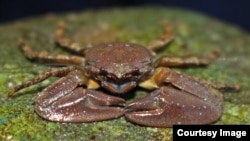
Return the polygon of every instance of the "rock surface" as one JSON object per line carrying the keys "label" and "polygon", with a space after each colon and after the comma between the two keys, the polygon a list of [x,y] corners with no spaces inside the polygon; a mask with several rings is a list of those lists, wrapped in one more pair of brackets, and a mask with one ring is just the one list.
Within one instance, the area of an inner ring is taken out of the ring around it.
{"label": "rock surface", "polygon": [[[46,121],[37,116],[34,111],[32,97],[43,88],[52,83],[54,79],[47,80],[42,83],[23,90],[16,97],[11,100],[5,100],[10,87],[20,83],[32,77],[48,67],[48,65],[33,63],[26,59],[20,51],[17,45],[17,40],[22,37],[30,44],[31,48],[38,51],[45,50],[54,53],[68,53],[65,51],[55,46],[53,42],[53,32],[57,22],[63,21],[67,24],[68,30],[66,35],[85,45],[111,41],[122,41],[138,43],[145,45],[162,33],[160,23],[166,21],[171,24],[175,31],[176,37],[173,43],[160,52],[159,55],[167,54],[173,56],[193,55],[204,56],[209,53],[216,50],[220,50],[220,56],[216,59],[214,63],[205,68],[199,68],[177,69],[187,74],[217,83],[225,83],[230,85],[239,84],[243,89],[239,92],[224,92],[225,106],[225,110],[221,119],[213,124],[250,124],[250,81],[249,77],[250,71],[250,44],[249,35],[237,28],[208,17],[193,12],[180,9],[168,9],[161,7],[140,7],[142,8],[112,9],[61,14],[52,14],[44,16],[25,19],[2,25],[0,25],[0,89],[0,139],[7,140],[103,140],[171,140],[171,134],[172,130],[167,128],[158,128],[142,127],[128,122],[123,118],[108,121],[100,122],[76,124],[63,124]],[[135,98],[146,93],[140,89],[135,91]]]}

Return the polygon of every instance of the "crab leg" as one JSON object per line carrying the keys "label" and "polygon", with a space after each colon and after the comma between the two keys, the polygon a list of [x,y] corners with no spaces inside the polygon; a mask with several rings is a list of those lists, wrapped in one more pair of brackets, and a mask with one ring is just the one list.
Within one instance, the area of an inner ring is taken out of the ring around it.
{"label": "crab leg", "polygon": [[178,73],[167,68],[157,68],[155,75],[151,79],[143,83],[140,85],[145,87],[146,83],[155,83],[156,86],[162,86],[155,90],[145,97],[134,102],[128,105],[126,108],[128,112],[125,115],[128,120],[142,125],[158,127],[170,127],[175,124],[207,124],[215,121],[221,116],[223,108],[223,103],[222,94],[218,91],[208,86],[204,85],[193,79],[185,75]]}
{"label": "crab leg", "polygon": [[82,63],[86,60],[82,57],[76,56],[61,55],[57,55],[47,54],[49,53],[45,51],[41,52],[36,52],[32,51],[28,45],[22,40],[20,40],[19,43],[24,54],[28,59],[33,60],[38,60],[48,62],[52,62],[66,64],[74,64],[78,65],[79,64],[84,64]]}
{"label": "crab leg", "polygon": [[81,55],[85,55],[86,51],[88,48],[87,46],[83,46],[77,43],[72,41],[71,39],[64,37],[65,25],[63,22],[59,22],[55,31],[54,36],[55,43],[59,45],[60,47],[65,48],[74,52]]}
{"label": "crab leg", "polygon": [[46,79],[50,77],[59,77],[67,75],[69,72],[75,69],[74,67],[65,67],[61,68],[52,68],[43,72],[42,73],[27,81],[19,85],[18,85],[11,89],[12,90],[8,93],[8,97],[11,98],[14,94],[16,92],[22,89],[38,83],[41,82]]}
{"label": "crab leg", "polygon": [[212,59],[206,58],[199,58],[194,56],[186,57],[171,57],[165,56],[160,58],[156,61],[155,66],[158,67],[180,67],[197,66],[205,66],[211,63]]}
{"label": "crab leg", "polygon": [[164,33],[158,38],[155,40],[154,40],[151,42],[146,46],[149,50],[154,51],[156,51],[160,49],[169,43],[174,39],[174,33],[171,27],[167,22],[163,22],[162,24],[163,30],[164,28]]}
{"label": "crab leg", "polygon": [[76,65],[83,64],[85,60],[83,57],[70,55],[71,56],[65,55],[57,55],[49,54],[48,52],[44,51],[40,52],[36,52],[32,51],[28,45],[22,40],[21,41],[20,39],[19,44],[24,54],[28,59],[33,60],[37,60],[46,62],[50,62],[65,64],[74,64]]}

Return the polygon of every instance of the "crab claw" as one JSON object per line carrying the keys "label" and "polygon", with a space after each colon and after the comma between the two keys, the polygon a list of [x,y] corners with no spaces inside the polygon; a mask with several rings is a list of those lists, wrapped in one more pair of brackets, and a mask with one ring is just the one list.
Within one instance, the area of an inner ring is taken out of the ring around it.
{"label": "crab claw", "polygon": [[211,102],[209,99],[202,99],[196,96],[186,92],[180,90],[173,87],[167,86],[169,87],[162,87],[153,91],[153,92],[146,96],[130,104],[126,107],[126,111],[125,116],[127,120],[141,125],[156,127],[171,127],[175,124],[207,124],[212,122],[216,120],[221,116],[222,109],[222,101],[219,100]]}
{"label": "crab claw", "polygon": [[37,101],[36,100],[35,110],[39,115],[45,119],[52,121],[63,122],[89,122],[100,121],[117,118],[123,115],[124,115],[124,110],[123,106],[125,101],[123,99],[116,97],[107,95],[103,93],[96,91],[92,90],[88,90],[81,88],[77,88],[65,96],[61,97],[52,103],[48,105],[45,106]]}

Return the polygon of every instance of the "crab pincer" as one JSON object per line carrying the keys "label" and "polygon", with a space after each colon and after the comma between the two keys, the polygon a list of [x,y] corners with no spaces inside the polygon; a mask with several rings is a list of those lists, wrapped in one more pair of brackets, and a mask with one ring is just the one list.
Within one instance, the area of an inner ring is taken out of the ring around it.
{"label": "crab pincer", "polygon": [[120,98],[107,95],[97,91],[89,90],[81,88],[76,88],[76,89],[70,92],[69,94],[58,99],[54,102],[49,105],[43,107],[40,103],[36,102],[35,108],[36,112],[42,117],[46,119],[48,119],[52,121],[63,122],[87,122],[100,121],[117,118],[123,115],[124,113],[124,109],[118,105],[122,105],[124,102],[124,100]]}
{"label": "crab pincer", "polygon": [[207,124],[215,121],[219,119],[222,113],[223,109],[223,103],[222,96],[220,92],[214,89],[207,86],[201,84],[197,82],[193,79],[173,71],[167,69],[160,73],[166,73],[164,77],[165,86],[163,86],[153,91],[148,95],[144,97],[133,102],[126,107],[127,112],[125,114],[126,119],[130,121],[141,125],[157,127],[170,127],[176,124]]}
{"label": "crab pincer", "polygon": [[82,74],[81,70],[73,70],[63,77],[59,79],[54,83],[46,88],[41,92],[34,98],[35,104],[35,110],[37,114],[45,119],[53,121],[62,122],[87,122],[100,121],[117,118],[124,114],[124,108],[122,108],[125,102],[122,98],[112,96],[104,94],[104,93],[93,90],[86,89],[83,87],[78,87],[81,82],[82,84],[85,79]]}

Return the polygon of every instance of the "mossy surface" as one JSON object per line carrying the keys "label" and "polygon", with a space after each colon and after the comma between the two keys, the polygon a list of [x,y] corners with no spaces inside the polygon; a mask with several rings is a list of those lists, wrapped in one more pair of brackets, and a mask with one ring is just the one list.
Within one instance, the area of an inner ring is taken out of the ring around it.
{"label": "mossy surface", "polygon": [[[159,55],[181,56],[188,55],[204,56],[215,50],[220,50],[220,55],[215,62],[207,67],[197,68],[177,69],[187,74],[197,77],[216,83],[225,83],[230,85],[239,84],[243,89],[239,92],[224,92],[225,108],[222,118],[214,124],[250,124],[250,81],[249,77],[250,71],[250,44],[249,35],[238,29],[229,25],[219,22],[214,19],[192,12],[180,9],[168,9],[161,7],[144,7],[142,8],[114,9],[91,11],[53,15],[54,14],[17,21],[0,26],[0,97],[0,139],[5,140],[80,140],[171,140],[171,136],[172,130],[168,128],[160,128],[142,127],[128,122],[123,118],[107,121],[90,123],[74,124],[63,124],[51,122],[41,119],[33,110],[33,104],[32,97],[43,88],[52,83],[54,79],[50,79],[21,91],[19,95],[10,100],[6,99],[8,91],[11,86],[19,84],[45,69],[49,66],[31,62],[24,57],[17,45],[17,40],[21,37],[27,41],[33,50],[37,51],[46,50],[52,53],[69,53],[54,45],[53,40],[53,32],[57,23],[63,20],[67,25],[68,29],[66,35],[83,44],[94,44],[102,42],[119,41],[133,42],[145,45],[157,37],[162,33],[161,22],[166,21],[173,27],[176,36],[174,42],[161,51]],[[146,92],[140,89],[135,91],[135,98]]]}

